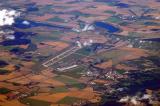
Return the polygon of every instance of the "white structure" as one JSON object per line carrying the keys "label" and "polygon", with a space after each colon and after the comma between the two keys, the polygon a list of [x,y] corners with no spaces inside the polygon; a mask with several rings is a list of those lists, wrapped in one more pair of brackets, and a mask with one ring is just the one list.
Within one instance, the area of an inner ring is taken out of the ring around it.
{"label": "white structure", "polygon": [[92,38],[91,40],[90,38],[89,43],[92,44],[93,42]]}
{"label": "white structure", "polygon": [[5,31],[1,30],[0,33],[1,34],[13,34],[15,32],[13,30],[9,30]]}
{"label": "white structure", "polygon": [[141,40],[140,39],[140,43],[145,43],[145,41]]}
{"label": "white structure", "polygon": [[93,40],[91,39],[88,40],[90,41],[85,41],[81,43],[80,41],[76,41],[78,47],[80,48],[88,46],[91,46],[93,44]]}
{"label": "white structure", "polygon": [[86,24],[83,29],[81,29],[73,28],[72,30],[79,33],[80,32],[91,31],[95,29],[96,28],[92,25],[88,24]]}
{"label": "white structure", "polygon": [[78,47],[81,48],[82,48],[82,44],[78,41],[76,41]]}
{"label": "white structure", "polygon": [[9,35],[5,36],[5,39],[12,40],[16,39],[15,38],[15,36],[13,35]]}
{"label": "white structure", "polygon": [[155,17],[156,20],[159,20],[160,18],[160,16]]}
{"label": "white structure", "polygon": [[130,44],[126,47],[133,48],[133,46],[134,45]]}
{"label": "white structure", "polygon": [[91,46],[93,44],[93,40],[91,39],[88,40],[90,41],[85,41],[83,44],[83,46]]}
{"label": "white structure", "polygon": [[84,28],[83,27],[82,32],[87,31],[94,30],[95,29],[93,25],[87,24],[86,24]]}
{"label": "white structure", "polygon": [[29,25],[31,23],[27,21],[23,21],[22,24],[27,25]]}
{"label": "white structure", "polygon": [[79,33],[80,32],[82,32],[78,29],[74,28],[72,28],[72,30]]}
{"label": "white structure", "polygon": [[130,102],[134,104],[135,105],[139,104],[138,103],[137,99],[139,99],[135,96],[131,97],[129,96],[127,96],[122,98],[118,101],[121,102]]}
{"label": "white structure", "polygon": [[62,71],[74,68],[78,66],[79,65],[72,65],[72,66],[60,68],[57,68],[57,70]]}

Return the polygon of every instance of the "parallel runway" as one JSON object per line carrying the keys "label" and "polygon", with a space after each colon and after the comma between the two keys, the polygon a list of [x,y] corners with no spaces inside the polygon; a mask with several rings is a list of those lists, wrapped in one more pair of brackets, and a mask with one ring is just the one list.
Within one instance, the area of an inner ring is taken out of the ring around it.
{"label": "parallel runway", "polygon": [[78,46],[75,46],[73,47],[68,50],[67,50],[64,52],[51,59],[47,61],[42,64],[44,67],[48,67],[58,62],[64,58],[69,56],[74,53],[80,49]]}

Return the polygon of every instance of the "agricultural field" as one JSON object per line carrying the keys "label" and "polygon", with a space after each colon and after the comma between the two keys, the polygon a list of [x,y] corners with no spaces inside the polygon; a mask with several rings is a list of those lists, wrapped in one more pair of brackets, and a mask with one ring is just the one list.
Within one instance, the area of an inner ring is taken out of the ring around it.
{"label": "agricultural field", "polygon": [[160,87],[159,83],[160,79],[160,54],[160,0],[1,0],[0,5],[0,88],[0,106],[118,106],[151,106],[160,106],[160,97],[159,93]]}

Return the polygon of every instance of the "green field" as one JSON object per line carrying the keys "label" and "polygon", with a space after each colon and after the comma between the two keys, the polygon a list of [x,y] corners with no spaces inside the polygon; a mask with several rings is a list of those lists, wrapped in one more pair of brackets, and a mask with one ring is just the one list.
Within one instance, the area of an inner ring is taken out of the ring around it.
{"label": "green field", "polygon": [[69,14],[77,16],[86,17],[90,17],[92,15],[90,14],[84,13],[77,11],[73,11],[69,13]]}
{"label": "green field", "polygon": [[70,85],[71,87],[75,87],[79,89],[81,89],[85,88],[85,84],[79,82],[74,79],[66,77],[61,75],[62,76],[58,75],[60,76],[55,76],[54,79],[64,83],[67,85]]}
{"label": "green field", "polygon": [[10,73],[10,71],[9,70],[1,69],[0,70],[0,75],[4,75]]}
{"label": "green field", "polygon": [[0,94],[6,94],[10,92],[12,91],[6,88],[0,88]]}
{"label": "green field", "polygon": [[83,89],[87,86],[85,84],[81,83],[76,83],[78,84],[74,84],[71,86],[79,89]]}
{"label": "green field", "polygon": [[53,93],[60,93],[70,91],[64,86],[60,87],[53,88],[50,92]]}
{"label": "green field", "polygon": [[[32,42],[40,42],[44,41],[42,42],[47,41],[51,41],[49,40],[55,41],[60,40],[58,39],[64,35],[62,31],[56,30],[54,30],[50,32],[48,34],[48,31],[46,35],[42,34],[36,35],[37,36],[32,36],[31,40],[32,38]],[[46,32],[43,30],[44,31],[41,30],[38,32]]]}
{"label": "green field", "polygon": [[4,46],[0,45],[0,50],[10,50],[16,47],[17,46]]}
{"label": "green field", "polygon": [[145,22],[144,25],[149,26],[159,26],[160,24],[160,23],[149,21],[147,22]]}
{"label": "green field", "polygon": [[70,97],[68,96],[57,102],[59,104],[66,104],[71,105],[76,102],[80,101],[80,99],[75,97]]}
{"label": "green field", "polygon": [[75,53],[77,53],[83,55],[89,55],[91,52],[85,48],[83,48],[79,50]]}
{"label": "green field", "polygon": [[116,14],[116,12],[111,10],[106,10],[105,13],[112,14]]}
{"label": "green field", "polygon": [[49,21],[58,22],[65,22],[65,20],[57,16],[54,17],[47,20]]}
{"label": "green field", "polygon": [[59,39],[56,34],[56,37],[54,34],[50,35],[41,35],[33,36],[32,39],[33,42],[37,42],[48,41],[53,40],[54,41]]}
{"label": "green field", "polygon": [[109,1],[111,2],[106,2],[106,4],[110,6],[114,6],[116,3],[116,1]]}
{"label": "green field", "polygon": [[71,63],[79,60],[83,58],[84,56],[77,54],[73,54],[69,56],[62,59],[61,61],[63,61],[63,63]]}
{"label": "green field", "polygon": [[69,85],[80,83],[79,82],[73,79],[63,76],[55,76],[54,79],[64,83],[66,84],[70,84]]}
{"label": "green field", "polygon": [[123,70],[117,70],[115,71],[119,74],[123,74],[127,71]]}
{"label": "green field", "polygon": [[120,18],[115,16],[113,16],[109,17],[106,21],[108,22],[115,23],[120,23],[124,21]]}
{"label": "green field", "polygon": [[40,15],[44,15],[46,13],[50,13],[48,12],[53,11],[53,5],[44,5],[46,6],[41,6],[41,9],[40,7],[38,12],[37,10],[35,14]]}
{"label": "green field", "polygon": [[75,78],[80,78],[82,73],[85,72],[85,67],[79,66],[81,67],[77,67],[70,70],[68,70],[64,72],[59,72],[56,74],[60,74],[63,75],[61,74],[65,75]]}
{"label": "green field", "polygon": [[106,60],[111,59],[115,65],[116,64],[120,61],[117,59],[121,58],[121,57],[126,55],[127,53],[128,55],[128,52],[123,50],[113,50],[111,51],[103,52],[98,55],[98,57],[103,59]]}

